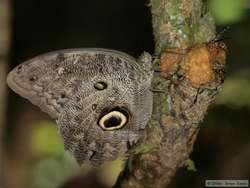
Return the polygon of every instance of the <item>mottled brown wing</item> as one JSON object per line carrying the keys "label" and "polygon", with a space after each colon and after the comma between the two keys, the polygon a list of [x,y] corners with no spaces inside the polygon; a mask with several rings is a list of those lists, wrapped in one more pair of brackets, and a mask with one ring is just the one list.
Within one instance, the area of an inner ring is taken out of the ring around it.
{"label": "mottled brown wing", "polygon": [[120,155],[125,153],[131,145],[139,139],[139,131],[144,129],[151,115],[152,109],[153,96],[150,90],[152,77],[151,58],[142,57],[138,62],[132,57],[128,55],[117,51],[102,49],[75,49],[54,52],[39,56],[23,63],[9,73],[7,80],[8,85],[17,93],[27,99],[57,120],[59,130],[64,142],[65,149],[71,151],[74,156],[79,163],[88,162],[94,165],[101,164],[106,161],[114,160]]}
{"label": "mottled brown wing", "polygon": [[52,118],[56,119],[66,104],[78,90],[80,84],[84,84],[85,80],[77,77],[72,69],[72,65],[82,64],[83,73],[87,73],[84,77],[91,76],[90,67],[94,67],[97,61],[104,61],[108,53],[109,55],[116,54],[123,59],[131,59],[135,62],[134,58],[121,52],[103,49],[75,49],[61,50],[44,54],[36,57],[21,64],[15,68],[8,74],[7,83],[11,89],[15,91],[18,94],[27,99],[35,105],[39,106],[41,110],[49,114]]}

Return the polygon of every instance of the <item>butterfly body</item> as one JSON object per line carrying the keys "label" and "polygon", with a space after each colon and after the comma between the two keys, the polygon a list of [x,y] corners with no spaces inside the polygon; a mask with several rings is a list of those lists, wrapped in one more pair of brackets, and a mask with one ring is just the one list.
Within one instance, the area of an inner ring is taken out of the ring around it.
{"label": "butterfly body", "polygon": [[71,151],[76,159],[79,163],[88,162],[94,165],[101,164],[106,161],[114,160],[117,156],[126,152],[131,145],[139,139],[139,132],[144,129],[151,115],[152,109],[152,92],[150,91],[152,75],[151,60],[145,60],[139,61],[124,53],[116,51],[103,49],[73,49],[71,50],[64,50],[48,53],[34,58],[20,65],[8,74],[7,81],[8,85],[17,93],[39,107],[57,121],[59,130],[64,142],[65,149]]}

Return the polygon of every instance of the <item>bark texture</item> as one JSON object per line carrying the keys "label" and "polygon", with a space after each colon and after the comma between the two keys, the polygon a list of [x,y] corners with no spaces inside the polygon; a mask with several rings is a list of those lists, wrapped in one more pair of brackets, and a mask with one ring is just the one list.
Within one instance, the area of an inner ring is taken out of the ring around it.
{"label": "bark texture", "polygon": [[152,117],[145,134],[136,148],[145,148],[130,155],[125,168],[119,177],[115,187],[130,187],[136,188],[149,187],[160,188],[168,185],[178,169],[184,165],[188,159],[199,131],[199,125],[207,111],[208,107],[215,98],[221,88],[224,78],[224,70],[226,54],[227,49],[223,42],[212,41],[215,37],[215,28],[213,20],[202,1],[203,0],[151,0],[150,4],[152,15],[152,22],[155,39],[155,54],[160,57],[154,61],[154,66],[156,70],[160,68],[160,74],[154,76],[153,87],[155,89],[164,91],[164,93],[154,93],[154,108]]}

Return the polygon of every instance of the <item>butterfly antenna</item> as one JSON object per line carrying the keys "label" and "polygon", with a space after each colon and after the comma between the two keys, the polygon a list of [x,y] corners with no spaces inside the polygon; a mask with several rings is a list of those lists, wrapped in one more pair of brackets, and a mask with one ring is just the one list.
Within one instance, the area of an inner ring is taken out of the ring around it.
{"label": "butterfly antenna", "polygon": [[230,29],[230,26],[227,26],[221,30],[212,41],[217,42],[223,40],[222,37],[222,35]]}
{"label": "butterfly antenna", "polygon": [[165,93],[165,91],[163,90],[154,89],[150,89],[151,92],[156,93]]}

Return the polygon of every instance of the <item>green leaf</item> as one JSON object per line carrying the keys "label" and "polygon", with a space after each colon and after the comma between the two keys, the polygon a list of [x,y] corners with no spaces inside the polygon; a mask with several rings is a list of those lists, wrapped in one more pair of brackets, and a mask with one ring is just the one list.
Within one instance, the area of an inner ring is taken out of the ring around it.
{"label": "green leaf", "polygon": [[186,169],[192,171],[196,172],[197,170],[195,166],[195,165],[194,161],[189,158],[189,160],[188,158],[185,162],[185,166],[188,168]]}
{"label": "green leaf", "polygon": [[55,123],[49,122],[42,122],[34,126],[34,128],[32,132],[31,139],[31,150],[33,154],[37,156],[46,155],[56,155],[60,153],[64,152],[64,149],[62,141],[60,136],[58,133],[57,127]]}
{"label": "green leaf", "polygon": [[245,14],[246,13],[247,1],[248,0],[210,0],[208,6],[209,4],[209,8],[217,24],[219,24],[223,25],[233,23],[241,20]]}
{"label": "green leaf", "polygon": [[240,75],[236,75],[232,76],[231,77],[226,79],[224,85],[223,83],[223,88],[220,94],[216,100],[216,104],[223,104],[230,105],[238,107],[243,106],[250,106],[250,90],[249,83],[250,77],[246,75],[250,74],[248,73],[240,73]]}

